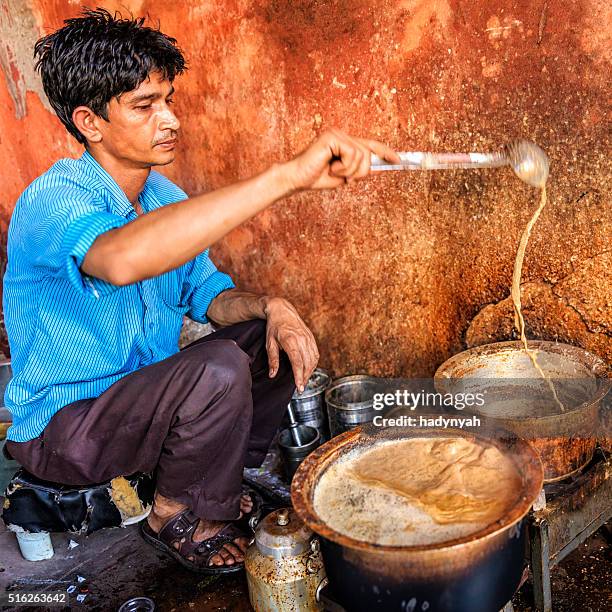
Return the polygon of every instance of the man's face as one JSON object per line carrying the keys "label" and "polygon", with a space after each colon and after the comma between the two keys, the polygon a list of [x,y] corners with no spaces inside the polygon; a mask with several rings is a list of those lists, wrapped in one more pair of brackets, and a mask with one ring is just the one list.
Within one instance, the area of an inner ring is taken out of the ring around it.
{"label": "man's face", "polygon": [[100,145],[105,151],[124,163],[136,167],[147,167],[170,164],[175,158],[175,150],[180,124],[172,109],[174,86],[159,72],[153,72],[136,89],[111,100],[108,105],[108,122],[102,120],[98,124],[102,137]]}

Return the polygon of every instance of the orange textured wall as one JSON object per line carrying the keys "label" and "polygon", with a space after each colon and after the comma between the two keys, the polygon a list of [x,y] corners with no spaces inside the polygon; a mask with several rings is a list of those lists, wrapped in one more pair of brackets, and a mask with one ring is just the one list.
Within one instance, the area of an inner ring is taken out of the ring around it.
{"label": "orange textured wall", "polygon": [[[380,138],[401,150],[490,150],[518,136],[538,141],[551,155],[550,201],[530,242],[524,273],[528,335],[580,344],[612,361],[612,260],[608,105],[610,7],[604,0],[547,1],[375,0],[260,0],[198,1],[126,0],[102,3],[108,8],[128,7],[135,15],[148,14],[179,41],[190,63],[190,72],[178,80],[177,109],[184,127],[179,158],[166,172],[190,193],[212,189],[254,173],[297,152],[327,126],[337,126],[355,134]],[[512,333],[508,294],[513,260],[520,232],[536,204],[536,195],[506,170],[386,174],[330,194],[302,194],[279,203],[229,235],[213,251],[216,261],[245,288],[284,295],[294,301],[321,341],[322,363],[338,374],[361,371],[382,375],[428,375],[448,356],[466,346],[509,337]],[[50,113],[31,65],[31,49],[36,38],[78,12],[78,3],[67,0],[0,0],[0,118],[1,228],[4,232],[19,191],[60,156],[78,154],[78,149]]]}

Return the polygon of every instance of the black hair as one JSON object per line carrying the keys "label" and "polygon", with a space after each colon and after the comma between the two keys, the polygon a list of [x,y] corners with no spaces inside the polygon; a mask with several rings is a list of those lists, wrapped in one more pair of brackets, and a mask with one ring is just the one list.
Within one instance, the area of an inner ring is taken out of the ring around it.
{"label": "black hair", "polygon": [[107,106],[112,99],[137,88],[151,72],[158,71],[171,81],[186,69],[186,63],[182,53],[175,40],[156,29],[144,26],[145,17],[125,19],[118,13],[112,15],[104,8],[84,9],[81,16],[66,20],[62,28],[38,40],[35,46],[36,69],[40,72],[45,92],[54,110],[68,131],[81,143],[86,144],[86,140],[72,121],[72,113],[76,107],[83,105],[88,107],[97,115],[108,121]]}

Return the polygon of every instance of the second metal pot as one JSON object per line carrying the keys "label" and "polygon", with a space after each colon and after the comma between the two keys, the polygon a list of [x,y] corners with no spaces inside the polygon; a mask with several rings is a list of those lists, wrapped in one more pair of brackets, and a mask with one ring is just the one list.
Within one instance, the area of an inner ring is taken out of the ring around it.
{"label": "second metal pot", "polygon": [[[483,406],[472,406],[469,411],[484,417],[484,427],[507,429],[530,441],[540,454],[545,470],[545,483],[565,478],[579,471],[591,460],[601,428],[599,413],[600,405],[610,386],[606,364],[602,359],[581,348],[561,343],[542,341],[529,341],[529,348],[536,351],[542,368],[555,385],[561,401],[566,404],[565,409],[557,408],[545,382],[535,370],[520,341],[509,341],[475,347],[451,357],[440,366],[435,375],[435,386],[439,392],[456,394],[461,393],[484,393]],[[514,409],[516,405],[524,406],[519,410]]]}

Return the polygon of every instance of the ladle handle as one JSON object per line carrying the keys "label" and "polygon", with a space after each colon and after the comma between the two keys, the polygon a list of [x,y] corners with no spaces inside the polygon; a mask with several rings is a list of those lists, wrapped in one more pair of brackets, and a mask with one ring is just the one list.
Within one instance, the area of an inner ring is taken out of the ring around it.
{"label": "ladle handle", "polygon": [[302,446],[303,442],[299,430],[299,423],[296,418],[291,404],[288,404],[287,409],[288,414],[290,423],[291,434],[294,442],[296,446]]}
{"label": "ladle handle", "polygon": [[391,163],[375,155],[371,155],[371,171],[401,170],[430,170],[437,169],[501,167],[511,163],[505,151],[492,153],[439,153],[417,152],[402,152],[398,153],[402,163],[398,164]]}

